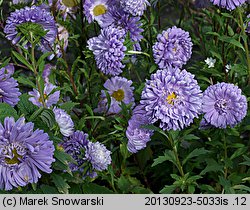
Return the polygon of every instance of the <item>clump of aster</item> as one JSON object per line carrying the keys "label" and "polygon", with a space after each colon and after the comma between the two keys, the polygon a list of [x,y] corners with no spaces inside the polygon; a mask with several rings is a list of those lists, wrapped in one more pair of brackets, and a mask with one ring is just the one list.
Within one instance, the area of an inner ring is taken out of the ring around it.
{"label": "clump of aster", "polygon": [[66,19],[69,14],[70,16],[75,18],[75,13],[76,13],[78,9],[77,4],[78,4],[77,0],[72,0],[68,1],[64,0],[48,0],[49,5],[62,15],[63,19],[63,20],[67,20]]}
{"label": "clump of aster", "polygon": [[111,152],[102,144],[98,142],[92,143],[94,142],[89,142],[86,150],[85,155],[86,160],[90,161],[90,162],[95,170],[100,171],[106,170],[109,164],[111,164]]}
{"label": "clump of aster", "polygon": [[160,69],[165,68],[168,66],[178,67],[181,68],[191,57],[192,51],[192,47],[193,45],[190,38],[189,33],[175,26],[171,27],[173,28],[169,28],[167,31],[163,31],[160,35],[159,33],[157,37],[158,42],[155,43],[153,47],[153,54],[156,65],[157,63]]}
{"label": "clump of aster", "polygon": [[120,74],[125,66],[121,62],[125,56],[126,47],[123,45],[125,33],[126,32],[122,29],[115,28],[111,26],[101,30],[101,33],[98,37],[94,37],[88,40],[88,48],[94,53],[96,62],[98,67],[104,74],[111,75],[115,76]]}
{"label": "clump of aster", "polygon": [[62,135],[68,137],[73,134],[74,130],[74,124],[70,116],[63,110],[59,108],[54,108],[53,111],[55,115],[55,119],[58,125],[59,125],[60,131]]}
{"label": "clump of aster", "polygon": [[[45,83],[44,88],[44,94],[43,96],[46,107],[50,107],[55,104],[59,101],[60,93],[60,91],[59,90],[52,93],[53,90],[57,88],[56,86],[50,83]],[[41,95],[40,94],[38,90],[34,89],[32,89],[34,90],[27,93],[31,96],[29,99],[33,104],[40,107],[43,106],[42,101]]]}
{"label": "clump of aster", "polygon": [[241,122],[246,115],[247,111],[247,102],[246,98],[238,87],[233,84],[226,83],[222,82],[208,87],[203,94],[202,105],[202,110],[204,114],[204,118],[207,123],[218,128],[225,128],[228,126],[233,127],[237,124]]}
{"label": "clump of aster", "polygon": [[93,22],[94,20],[98,22],[98,23],[101,27],[105,27],[110,26],[113,22],[114,20],[112,16],[109,12],[111,6],[117,3],[110,0],[86,0],[83,7],[84,9],[84,13],[89,23]]}
{"label": "clump of aster", "polygon": [[122,7],[124,11],[129,13],[134,16],[142,16],[148,5],[149,7],[150,5],[150,3],[146,0],[120,0],[121,7]]}
{"label": "clump of aster", "polygon": [[220,0],[210,0],[213,4],[231,11],[240,6],[246,2],[246,0],[222,0],[224,1]]}
{"label": "clump of aster", "polygon": [[53,157],[54,149],[53,142],[49,140],[49,136],[41,130],[37,129],[34,132],[34,124],[30,122],[26,123],[24,118],[21,118],[15,122],[14,117],[6,117],[3,124],[0,123],[0,179],[0,189],[5,190],[10,190],[16,187],[25,186],[29,183],[37,183],[39,178],[41,177],[40,171],[47,173],[52,173],[51,164],[55,161]]}
{"label": "clump of aster", "polygon": [[151,130],[149,130],[141,127],[144,125],[145,125],[149,124],[149,120],[147,116],[146,115],[145,107],[142,105],[140,104],[134,108],[131,119],[128,122],[128,126],[126,132],[126,136],[128,139],[128,149],[131,153],[135,153],[142,149],[146,147],[147,141],[148,143],[151,139],[151,135],[152,136],[154,132]]}
{"label": "clump of aster", "polygon": [[21,94],[19,91],[18,85],[17,81],[13,78],[11,77],[14,72],[14,66],[12,65],[8,65],[0,69],[0,103],[2,103],[4,102],[12,106],[14,106],[18,103],[19,99],[19,97]]}
{"label": "clump of aster", "polygon": [[[31,7],[26,7],[11,13],[9,17],[7,19],[6,24],[4,30],[7,39],[12,41],[12,44],[16,44],[20,41],[22,37],[20,35],[20,27],[23,27],[23,30],[30,31],[34,30],[33,28],[35,28],[34,34],[38,35],[39,37],[41,33],[41,29],[43,31],[45,35],[41,37],[41,39],[39,45],[40,49],[44,52],[51,51],[53,45],[56,38],[57,30],[57,29],[54,18],[52,16],[47,10],[42,7],[37,6],[33,6]],[[30,46],[30,44],[27,44],[26,47]],[[35,31],[39,31],[40,32],[35,33]]]}
{"label": "clump of aster", "polygon": [[108,94],[110,95],[111,99],[110,107],[108,107],[108,102],[105,91],[103,89],[101,92],[101,99],[95,112],[102,113],[107,112],[107,114],[111,114],[118,113],[121,111],[121,106],[120,108],[121,102],[122,102],[127,105],[131,103],[133,107],[134,103],[134,99],[133,94],[134,87],[130,86],[132,85],[132,81],[125,78],[116,76],[109,79],[104,83],[104,87],[106,88]]}
{"label": "clump of aster", "polygon": [[185,70],[181,70],[177,68],[170,67],[167,69],[159,70],[154,74],[151,75],[151,79],[146,82],[146,85],[142,93],[141,102],[145,107],[146,113],[149,118],[149,122],[151,123],[160,122],[160,127],[164,130],[180,130],[192,123],[194,118],[197,118],[201,111],[202,100],[202,96],[200,88],[198,84],[193,75]]}

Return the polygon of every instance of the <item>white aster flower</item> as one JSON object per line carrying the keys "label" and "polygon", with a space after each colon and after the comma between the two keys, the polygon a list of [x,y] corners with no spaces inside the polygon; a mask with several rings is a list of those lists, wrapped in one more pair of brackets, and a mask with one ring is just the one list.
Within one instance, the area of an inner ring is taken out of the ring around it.
{"label": "white aster flower", "polygon": [[229,64],[228,63],[225,67],[226,72],[228,73],[231,69],[232,66]]}
{"label": "white aster flower", "polygon": [[208,66],[208,68],[213,68],[215,63],[216,63],[216,59],[214,59],[210,57],[209,59],[208,57],[205,61],[205,62]]}

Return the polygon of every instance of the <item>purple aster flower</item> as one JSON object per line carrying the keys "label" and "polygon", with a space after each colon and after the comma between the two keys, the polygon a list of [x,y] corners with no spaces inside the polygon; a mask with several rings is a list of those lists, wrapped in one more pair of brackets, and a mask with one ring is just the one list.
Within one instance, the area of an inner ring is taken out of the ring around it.
{"label": "purple aster flower", "polygon": [[11,77],[14,72],[14,66],[12,65],[8,65],[0,69],[0,103],[2,103],[4,102],[12,106],[14,106],[18,103],[19,99],[19,97],[21,94],[19,91],[18,85],[17,81],[13,78]]}
{"label": "purple aster flower", "polygon": [[74,130],[74,124],[70,116],[63,110],[59,108],[54,108],[53,111],[55,115],[55,119],[59,126],[60,130],[60,131],[64,137],[65,136],[68,137],[73,134]]}
{"label": "purple aster flower", "polygon": [[100,171],[106,170],[109,164],[111,164],[111,152],[102,144],[98,142],[92,143],[94,142],[89,142],[86,151],[85,156],[86,160],[90,161],[90,162],[95,170]]}
{"label": "purple aster flower", "polygon": [[[60,91],[55,91],[54,93],[50,93],[57,87],[50,83],[45,83],[44,88],[44,98],[46,106],[48,107],[52,106],[52,105],[57,103],[59,100],[60,95]],[[34,90],[27,93],[31,96],[29,99],[33,104],[40,107],[41,106],[43,106],[42,101],[42,99],[38,90],[34,89],[32,89]]]}
{"label": "purple aster flower", "polygon": [[46,64],[44,67],[43,73],[42,76],[45,82],[45,83],[49,83],[49,78],[51,71],[51,69],[54,67],[50,64]]}
{"label": "purple aster flower", "polygon": [[101,92],[101,99],[98,105],[98,108],[94,111],[101,113],[106,112],[109,114],[115,113],[119,113],[121,110],[121,106],[120,108],[121,102],[128,104],[132,103],[132,106],[134,106],[134,100],[133,93],[134,87],[130,86],[132,85],[132,81],[125,78],[116,76],[109,79],[103,84],[111,98],[111,102],[108,110],[108,103],[105,92],[103,89]]}
{"label": "purple aster flower", "polygon": [[241,122],[246,115],[247,111],[247,102],[246,98],[238,87],[233,84],[230,84],[222,82],[208,87],[203,94],[202,105],[202,110],[204,114],[204,119],[210,124],[218,128],[225,128],[228,126],[233,127],[237,124]]}
{"label": "purple aster flower", "polygon": [[5,33],[8,40],[11,40],[14,45],[18,43],[21,39],[18,27],[23,24],[29,23],[36,24],[40,26],[47,32],[45,36],[41,38],[40,43],[40,49],[44,52],[51,51],[51,49],[53,45],[56,38],[57,30],[57,29],[54,18],[51,16],[50,12],[46,11],[47,10],[43,8],[38,6],[33,6],[31,7],[26,7],[11,13],[6,22],[6,25],[4,29],[4,33]]}
{"label": "purple aster flower", "polygon": [[131,153],[135,153],[142,149],[146,147],[147,142],[151,140],[152,139],[150,139],[154,132],[151,130],[146,129],[141,127],[141,126],[149,124],[149,120],[146,115],[145,107],[144,106],[140,104],[141,105],[136,106],[134,110],[133,111],[131,119],[128,122],[128,126],[126,131],[126,135],[128,139],[128,149]]}
{"label": "purple aster flower", "polygon": [[167,31],[163,31],[160,35],[159,33],[157,37],[158,42],[155,43],[153,47],[153,53],[156,65],[157,63],[160,69],[162,69],[167,67],[168,66],[178,67],[181,68],[191,57],[193,43],[192,45],[191,39],[188,32],[186,32],[183,30],[175,26],[171,28],[170,27]]}
{"label": "purple aster flower", "polygon": [[210,0],[213,4],[231,11],[232,10],[233,10],[246,2],[246,0]]}
{"label": "purple aster flower", "polygon": [[98,67],[104,74],[111,75],[115,76],[120,74],[122,71],[121,69],[125,67],[121,62],[125,56],[126,47],[123,45],[125,33],[125,31],[121,29],[119,29],[112,27],[108,27],[101,30],[101,34],[97,37],[92,38],[88,40],[88,48],[94,53],[96,62]]}
{"label": "purple aster flower", "polygon": [[202,96],[200,88],[198,84],[193,75],[185,70],[181,70],[177,68],[170,67],[167,69],[159,70],[154,74],[151,75],[151,79],[146,82],[146,85],[142,93],[141,102],[145,107],[146,112],[150,123],[160,122],[160,127],[164,130],[179,130],[184,128],[192,123],[194,118],[197,118],[201,111],[202,100]]}
{"label": "purple aster flower", "polygon": [[146,0],[120,0],[121,7],[122,7],[124,11],[129,13],[134,16],[142,16],[148,5],[149,7],[150,5],[150,3]]}
{"label": "purple aster flower", "polygon": [[69,166],[72,171],[78,171],[78,170],[82,172],[84,171],[84,167],[82,167],[86,162],[85,157],[85,153],[84,155],[87,146],[89,142],[88,138],[88,134],[85,133],[81,131],[75,131],[69,138],[65,138],[63,144],[62,142],[62,146],[67,154],[71,155],[71,156],[75,161],[77,163],[70,163]]}
{"label": "purple aster flower", "polygon": [[26,123],[24,118],[21,118],[15,122],[14,117],[6,117],[3,124],[0,123],[0,189],[9,190],[13,189],[13,187],[24,186],[30,183],[36,183],[41,176],[40,171],[47,173],[52,173],[51,164],[55,161],[53,157],[54,149],[53,142],[49,140],[49,135],[38,129],[33,132],[34,124],[30,122]]}
{"label": "purple aster flower", "polygon": [[59,13],[63,15],[63,20],[66,20],[67,16],[70,15],[75,18],[75,13],[76,13],[78,8],[77,7],[77,0],[72,0],[68,1],[62,0],[48,0],[48,2],[50,6],[55,8]]}

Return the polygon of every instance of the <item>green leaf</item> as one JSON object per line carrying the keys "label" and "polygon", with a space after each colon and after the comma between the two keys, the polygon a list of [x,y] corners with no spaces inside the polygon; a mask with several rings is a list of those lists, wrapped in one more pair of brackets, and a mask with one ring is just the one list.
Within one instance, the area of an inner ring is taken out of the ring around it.
{"label": "green leaf", "polygon": [[59,107],[69,113],[71,110],[72,112],[72,110],[75,106],[79,105],[79,103],[71,102],[73,101],[69,101],[64,103]]}
{"label": "green leaf", "polygon": [[31,70],[33,71],[33,69],[32,65],[28,62],[24,56],[14,51],[12,51],[13,55],[23,64]]}
{"label": "green leaf", "polygon": [[176,186],[174,185],[169,185],[171,186],[166,186],[159,192],[162,194],[171,194],[176,188]]}
{"label": "green leaf", "polygon": [[97,184],[93,183],[85,183],[87,184],[83,184],[82,189],[83,189],[83,193],[86,194],[113,194],[115,193],[106,187],[102,186],[101,186]]}
{"label": "green leaf", "polygon": [[234,190],[241,190],[245,191],[250,192],[250,187],[243,185],[236,185],[232,187]]}
{"label": "green leaf", "polygon": [[235,46],[241,48],[244,52],[245,50],[242,44],[238,41],[232,37],[227,36],[223,35],[224,36],[221,36],[220,35],[219,40],[224,41],[224,42],[229,43]]}
{"label": "green leaf", "polygon": [[18,116],[16,111],[13,107],[8,104],[4,103],[0,103],[0,120],[3,124],[5,118],[8,117],[14,117],[16,121],[18,118]]}
{"label": "green leaf", "polygon": [[45,110],[41,113],[40,117],[43,122],[49,127],[47,128],[52,128],[55,124],[56,123],[55,118],[54,112],[52,110],[48,109],[43,109]]}
{"label": "green leaf", "polygon": [[195,157],[209,153],[209,151],[204,149],[205,148],[198,148],[194,149],[191,153],[189,153],[187,157],[183,160],[182,165],[185,165],[188,160],[194,157]]}
{"label": "green leaf", "polygon": [[242,165],[250,166],[250,158],[245,155],[243,155],[243,158],[246,160],[243,162],[239,164]]}
{"label": "green leaf", "polygon": [[153,167],[166,161],[169,161],[175,164],[176,166],[176,159],[173,151],[169,150],[167,150],[164,152],[164,156],[159,156],[158,158],[154,159],[154,163],[150,166]]}
{"label": "green leaf", "polygon": [[223,166],[219,164],[213,159],[208,159],[206,160],[207,164],[206,168],[200,172],[200,175],[203,175],[207,173],[208,172],[223,172]]}
{"label": "green leaf", "polygon": [[46,58],[52,54],[54,53],[51,52],[47,52],[42,55],[40,57],[37,62],[37,66],[41,66],[40,65]]}
{"label": "green leaf", "polygon": [[46,194],[58,194],[58,192],[56,188],[51,186],[42,184],[40,187],[43,193]]}
{"label": "green leaf", "polygon": [[28,78],[27,77],[19,76],[17,79],[18,83],[22,83],[20,84],[26,85],[35,89],[36,89],[36,85]]}
{"label": "green leaf", "polygon": [[57,189],[60,193],[68,194],[68,190],[70,187],[62,177],[54,173],[52,175],[51,173],[52,180],[55,185]]}
{"label": "green leaf", "polygon": [[247,147],[241,147],[243,148],[239,148],[231,155],[230,159],[232,160],[235,159],[235,158],[240,156],[244,154],[248,149]]}

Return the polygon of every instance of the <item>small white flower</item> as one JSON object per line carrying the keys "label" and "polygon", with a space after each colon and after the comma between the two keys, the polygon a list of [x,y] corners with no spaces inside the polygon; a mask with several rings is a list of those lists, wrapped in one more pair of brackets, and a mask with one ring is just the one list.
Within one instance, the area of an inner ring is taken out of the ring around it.
{"label": "small white flower", "polygon": [[210,57],[209,59],[208,57],[205,61],[205,62],[208,66],[208,68],[213,68],[215,63],[216,63],[216,59],[214,59]]}
{"label": "small white flower", "polygon": [[225,71],[228,73],[230,71],[232,66],[229,64],[228,63],[225,67]]}

